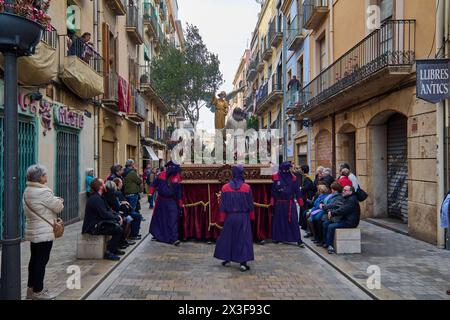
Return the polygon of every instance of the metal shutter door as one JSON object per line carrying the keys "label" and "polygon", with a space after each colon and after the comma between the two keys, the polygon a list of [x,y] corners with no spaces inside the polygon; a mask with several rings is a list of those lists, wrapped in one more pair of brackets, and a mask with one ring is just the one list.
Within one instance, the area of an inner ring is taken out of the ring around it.
{"label": "metal shutter door", "polygon": [[110,170],[111,168],[114,164],[114,142],[111,142],[103,140],[102,143],[102,167],[101,178],[105,178],[110,174]]}
{"label": "metal shutter door", "polygon": [[388,215],[391,217],[397,218],[407,223],[408,219],[408,170],[407,147],[407,118],[399,114],[396,114],[389,119],[387,125],[387,132],[388,140],[387,144],[388,164],[388,175],[387,180],[388,186]]}

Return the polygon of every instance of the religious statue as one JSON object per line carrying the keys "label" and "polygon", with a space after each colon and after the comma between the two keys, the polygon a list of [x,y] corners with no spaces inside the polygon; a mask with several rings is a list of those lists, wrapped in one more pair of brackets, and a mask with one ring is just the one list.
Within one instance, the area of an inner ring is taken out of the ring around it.
{"label": "religious statue", "polygon": [[225,120],[229,110],[229,105],[228,101],[232,99],[240,92],[244,90],[244,86],[236,90],[227,95],[225,91],[219,92],[218,98],[214,95],[211,103],[214,108],[213,112],[215,112],[215,130],[221,130],[225,128]]}

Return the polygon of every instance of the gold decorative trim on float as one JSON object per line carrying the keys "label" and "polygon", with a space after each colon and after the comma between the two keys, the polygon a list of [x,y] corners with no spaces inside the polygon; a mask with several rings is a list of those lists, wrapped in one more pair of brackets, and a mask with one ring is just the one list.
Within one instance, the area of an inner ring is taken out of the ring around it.
{"label": "gold decorative trim on float", "polygon": [[201,202],[197,202],[192,204],[187,204],[183,205],[184,208],[188,208],[195,207],[202,205],[203,205],[205,210],[206,210],[206,207],[209,206],[209,202],[206,203],[202,201],[199,201]]}

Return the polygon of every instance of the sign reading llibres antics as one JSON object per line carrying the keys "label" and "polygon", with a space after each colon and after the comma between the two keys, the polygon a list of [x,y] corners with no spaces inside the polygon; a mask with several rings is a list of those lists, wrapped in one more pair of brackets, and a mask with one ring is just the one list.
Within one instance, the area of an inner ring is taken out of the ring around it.
{"label": "sign reading llibres antics", "polygon": [[54,113],[55,121],[59,126],[63,126],[72,128],[80,130],[83,129],[85,118],[84,120],[84,115],[76,112],[71,111],[70,112],[68,107],[64,106],[58,106],[54,108]]}
{"label": "sign reading llibres antics", "polygon": [[431,103],[438,103],[446,99],[450,98],[450,59],[433,59],[429,60],[417,60],[417,97]]}

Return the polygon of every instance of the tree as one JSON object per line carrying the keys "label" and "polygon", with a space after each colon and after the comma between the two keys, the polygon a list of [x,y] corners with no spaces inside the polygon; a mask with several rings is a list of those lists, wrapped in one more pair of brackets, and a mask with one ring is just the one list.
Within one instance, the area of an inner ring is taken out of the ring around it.
{"label": "tree", "polygon": [[194,127],[199,119],[199,114],[202,107],[207,106],[209,101],[223,82],[223,76],[219,69],[220,63],[217,55],[209,52],[200,35],[197,27],[187,23],[185,51],[181,51],[168,44],[164,45],[159,56],[153,59],[151,65],[151,72],[152,82],[156,91],[163,99],[168,104],[173,106],[178,109],[183,109],[190,122]]}

